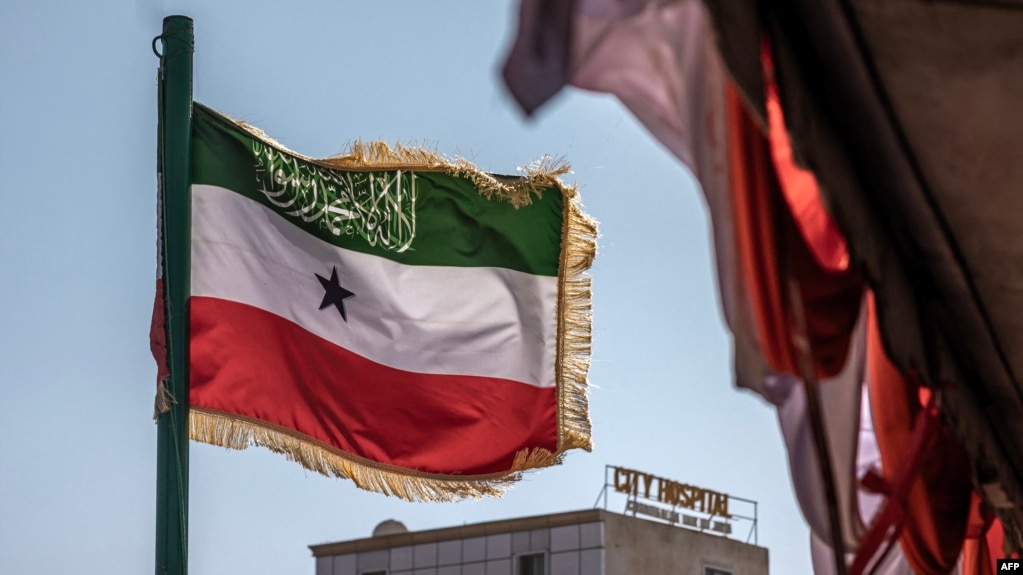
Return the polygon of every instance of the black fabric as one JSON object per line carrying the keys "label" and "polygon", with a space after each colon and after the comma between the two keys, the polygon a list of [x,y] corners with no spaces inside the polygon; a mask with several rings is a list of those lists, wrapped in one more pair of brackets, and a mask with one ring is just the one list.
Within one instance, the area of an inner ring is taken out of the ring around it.
{"label": "black fabric", "polygon": [[519,32],[505,60],[502,72],[506,87],[527,115],[531,115],[540,107],[559,92],[569,82],[573,37],[572,20],[575,9],[575,0],[521,0],[519,12]]}

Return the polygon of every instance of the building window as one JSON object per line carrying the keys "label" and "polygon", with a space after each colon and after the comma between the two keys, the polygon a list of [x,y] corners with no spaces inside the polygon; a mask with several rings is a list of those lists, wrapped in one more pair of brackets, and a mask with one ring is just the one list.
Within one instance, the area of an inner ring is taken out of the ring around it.
{"label": "building window", "polygon": [[546,553],[533,553],[518,556],[517,561],[517,570],[515,575],[546,575]]}
{"label": "building window", "polygon": [[387,575],[387,571],[385,570],[375,570],[373,571],[366,571],[360,572],[360,575]]}
{"label": "building window", "polygon": [[703,575],[733,575],[732,571],[716,567],[709,567],[705,566],[704,569]]}

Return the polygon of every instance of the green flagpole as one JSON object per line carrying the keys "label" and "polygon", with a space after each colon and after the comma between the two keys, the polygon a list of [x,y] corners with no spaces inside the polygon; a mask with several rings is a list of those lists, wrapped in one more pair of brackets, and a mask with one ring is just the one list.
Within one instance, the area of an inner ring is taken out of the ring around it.
{"label": "green flagpole", "polygon": [[171,373],[167,388],[170,410],[158,416],[156,563],[156,575],[185,575],[187,571],[189,405],[188,360],[188,301],[190,281],[190,199],[189,192],[192,89],[193,21],[184,15],[164,18],[162,35],[153,40],[154,52],[157,40],[162,41],[159,75],[158,171],[161,182],[162,251],[164,278],[168,366]]}

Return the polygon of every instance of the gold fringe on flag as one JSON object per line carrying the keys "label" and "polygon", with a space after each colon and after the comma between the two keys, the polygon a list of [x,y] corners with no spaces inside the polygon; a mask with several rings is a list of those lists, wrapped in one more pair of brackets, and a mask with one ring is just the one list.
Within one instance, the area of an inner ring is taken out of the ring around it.
{"label": "gold fringe on flag", "polygon": [[558,398],[559,454],[572,447],[592,451],[591,422],[588,415],[587,376],[590,367],[592,308],[591,279],[587,272],[596,255],[597,222],[583,212],[576,187],[563,187],[559,181],[558,185],[565,199],[566,211],[563,221],[563,241],[559,271],[558,330],[559,347],[556,360]]}
{"label": "gold fringe on flag", "polygon": [[172,404],[176,404],[176,401],[167,388],[165,379],[160,379],[157,384],[157,391],[154,400],[154,410],[153,419],[155,423],[161,414],[169,412]]}
{"label": "gold fringe on flag", "polygon": [[504,177],[486,173],[464,158],[448,159],[434,151],[398,144],[392,147],[382,142],[354,142],[339,156],[317,159],[304,156],[281,145],[257,128],[212,110],[265,143],[303,160],[330,169],[355,170],[403,170],[443,172],[472,181],[481,195],[488,199],[509,202],[517,208],[530,204],[533,197],[553,188],[561,193],[564,200],[563,227],[557,309],[558,343],[556,364],[558,440],[556,453],[539,447],[519,450],[509,471],[471,476],[432,474],[366,460],[284,427],[240,415],[199,407],[190,408],[191,439],[231,449],[245,449],[252,445],[265,447],[324,475],[351,479],[358,487],[411,501],[452,501],[501,495],[527,471],[560,464],[567,449],[579,448],[592,451],[591,422],[588,415],[587,376],[590,364],[592,307],[591,280],[587,272],[596,256],[597,222],[583,212],[577,187],[564,185],[559,177],[570,173],[570,165],[562,159],[546,157],[519,169],[521,177]]}
{"label": "gold fringe on flag", "polygon": [[191,407],[190,412],[190,435],[193,440],[230,449],[242,450],[252,446],[264,447],[302,465],[306,469],[328,476],[351,479],[357,487],[410,501],[457,501],[471,498],[500,497],[508,487],[521,478],[523,471],[560,463],[560,457],[543,448],[525,449],[517,453],[511,469],[505,472],[467,477],[456,475],[432,474],[371,461],[345,452],[287,428],[244,416],[200,407]]}

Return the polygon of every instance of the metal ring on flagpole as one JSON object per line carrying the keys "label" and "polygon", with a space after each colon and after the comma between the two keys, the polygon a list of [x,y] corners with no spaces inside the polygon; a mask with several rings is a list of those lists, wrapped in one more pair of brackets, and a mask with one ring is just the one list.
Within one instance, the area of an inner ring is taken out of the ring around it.
{"label": "metal ring on flagpole", "polygon": [[163,56],[164,55],[157,50],[157,41],[165,39],[164,35],[159,35],[154,37],[152,41],[152,48],[153,52],[156,56],[162,60]]}

